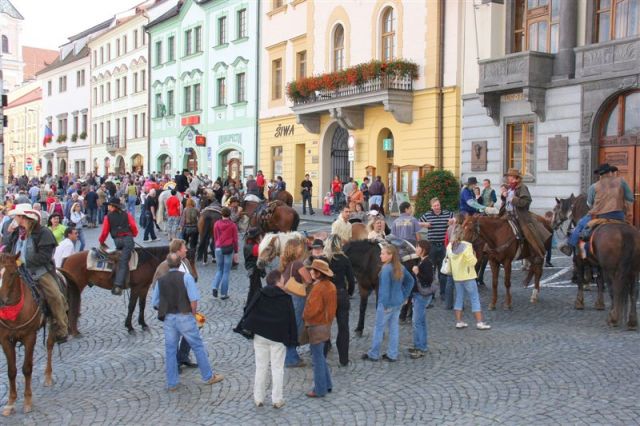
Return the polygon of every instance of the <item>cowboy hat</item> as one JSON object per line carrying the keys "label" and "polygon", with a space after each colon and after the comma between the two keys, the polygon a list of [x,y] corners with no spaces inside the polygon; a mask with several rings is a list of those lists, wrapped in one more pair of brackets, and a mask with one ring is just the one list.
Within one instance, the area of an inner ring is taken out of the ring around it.
{"label": "cowboy hat", "polygon": [[311,248],[324,248],[324,242],[320,239],[316,238],[311,245]]}
{"label": "cowboy hat", "polygon": [[520,178],[522,177],[519,170],[515,168],[509,168],[507,172],[504,175],[504,177],[511,176],[518,178]]}
{"label": "cowboy hat", "polygon": [[599,175],[603,175],[612,171],[612,167],[608,164],[610,163],[602,163],[604,164],[600,164],[597,170]]}
{"label": "cowboy hat", "polygon": [[478,183],[477,178],[475,177],[469,177],[466,184],[469,185],[477,185]]}
{"label": "cowboy hat", "polygon": [[34,220],[38,222],[41,220],[41,216],[39,212],[33,208],[31,204],[27,203],[22,203],[16,205],[13,210],[10,211],[9,214],[10,217],[19,216],[24,216],[30,219]]}
{"label": "cowboy hat", "polygon": [[322,260],[316,259],[314,259],[312,263],[308,268],[313,269],[317,271],[322,273],[328,277],[333,277],[333,273],[326,262]]}
{"label": "cowboy hat", "polygon": [[107,205],[110,205],[115,207],[121,210],[125,209],[124,208],[119,198],[117,197],[111,197],[108,201]]}

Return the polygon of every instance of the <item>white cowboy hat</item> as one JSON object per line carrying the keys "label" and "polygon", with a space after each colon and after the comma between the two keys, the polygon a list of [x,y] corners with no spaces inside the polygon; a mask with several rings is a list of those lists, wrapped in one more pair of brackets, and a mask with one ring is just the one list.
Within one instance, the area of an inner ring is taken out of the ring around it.
{"label": "white cowboy hat", "polygon": [[10,211],[9,214],[10,217],[19,216],[24,216],[38,222],[41,220],[41,216],[39,212],[33,208],[31,204],[27,203],[22,203],[16,205],[13,210]]}

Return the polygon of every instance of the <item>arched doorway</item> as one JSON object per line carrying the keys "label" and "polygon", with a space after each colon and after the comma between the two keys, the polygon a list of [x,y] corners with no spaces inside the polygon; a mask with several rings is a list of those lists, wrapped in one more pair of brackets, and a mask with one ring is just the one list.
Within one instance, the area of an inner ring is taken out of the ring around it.
{"label": "arched doorway", "polygon": [[186,148],[186,150],[183,161],[183,169],[187,169],[193,173],[193,174],[197,174],[198,166],[197,154],[195,148]]}
{"label": "arched doorway", "polygon": [[104,174],[107,175],[109,174],[110,170],[110,159],[109,157],[105,157],[104,162]]}
{"label": "arched doorway", "polygon": [[135,173],[143,173],[143,159],[141,155],[140,154],[136,154],[131,157],[131,171]]}
{"label": "arched doorway", "polygon": [[118,156],[116,160],[116,171],[115,169],[116,174],[124,175],[126,173],[125,164],[124,158],[122,156]]}
{"label": "arched doorway", "polygon": [[171,158],[168,154],[163,154],[158,157],[158,171],[162,174],[171,174],[172,163]]}
{"label": "arched doorway", "polygon": [[58,173],[59,175],[63,175],[67,173],[67,165],[66,160],[62,159],[61,159],[59,163],[59,168]]}
{"label": "arched doorway", "polygon": [[340,126],[336,126],[331,141],[331,178],[337,175],[344,182],[349,178],[350,170],[348,156],[348,142],[349,134],[347,130]]}
{"label": "arched doorway", "polygon": [[235,150],[226,151],[220,154],[219,157],[220,164],[219,165],[221,172],[222,170],[221,177],[224,179],[228,178],[235,183],[242,179],[242,155],[240,151],[233,149]]}
{"label": "arched doorway", "polygon": [[51,160],[47,160],[46,170],[46,174],[52,176],[53,174],[53,167],[52,162]]}
{"label": "arched doorway", "polygon": [[[606,105],[598,126],[599,162],[616,166],[619,170],[619,175],[625,179],[635,195],[640,192],[640,90],[636,90],[619,94]],[[640,226],[640,202],[637,195],[633,208],[634,222],[636,226]]]}
{"label": "arched doorway", "polygon": [[398,172],[393,168],[394,158],[394,137],[392,132],[389,128],[384,128],[379,131],[377,139],[377,168],[376,172],[378,176],[381,176],[381,181],[386,185],[386,193],[383,201],[385,210],[391,208],[390,199],[391,201],[397,188],[398,176]]}

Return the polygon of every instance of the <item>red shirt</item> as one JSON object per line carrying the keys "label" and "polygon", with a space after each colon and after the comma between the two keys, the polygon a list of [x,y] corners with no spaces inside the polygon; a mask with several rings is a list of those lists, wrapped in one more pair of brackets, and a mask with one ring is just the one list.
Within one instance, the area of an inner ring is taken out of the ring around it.
{"label": "red shirt", "polygon": [[179,198],[176,196],[171,196],[166,200],[167,214],[169,216],[175,217],[180,216],[180,208],[181,204]]}
{"label": "red shirt", "polygon": [[[102,246],[106,240],[110,232],[110,225],[108,220],[108,216],[104,216],[102,231],[99,238],[99,242]],[[138,229],[135,220],[129,211],[127,214],[128,218],[129,225],[132,232],[133,237],[136,237],[138,234]]]}
{"label": "red shirt", "polygon": [[333,182],[332,180],[332,192],[334,193],[338,193],[342,191],[342,183],[339,181],[338,180],[334,180]]}
{"label": "red shirt", "polygon": [[256,182],[258,186],[258,187],[263,188],[265,185],[265,180],[263,175],[257,175],[256,178]]}
{"label": "red shirt", "polygon": [[233,245],[234,251],[236,254],[238,251],[238,232],[237,227],[234,222],[228,219],[222,219],[215,222],[214,227],[214,233],[215,247],[219,248],[231,245]]}

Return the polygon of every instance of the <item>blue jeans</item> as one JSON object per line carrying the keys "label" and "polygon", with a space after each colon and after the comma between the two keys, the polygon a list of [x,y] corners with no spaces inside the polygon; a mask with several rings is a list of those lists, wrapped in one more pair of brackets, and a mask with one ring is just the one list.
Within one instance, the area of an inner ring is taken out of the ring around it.
{"label": "blue jeans", "polygon": [[413,324],[413,340],[414,348],[424,351],[428,350],[428,325],[426,315],[426,309],[433,299],[433,295],[425,296],[418,293],[413,293],[413,314],[412,318]]}
{"label": "blue jeans", "polygon": [[196,357],[202,380],[207,382],[214,374],[208,359],[208,355],[196,325],[195,319],[192,314],[167,314],[164,321],[163,326],[165,337],[165,355],[167,388],[174,388],[179,384],[179,379],[177,355],[178,342],[181,335],[185,338],[193,350]]}
{"label": "blue jeans", "polygon": [[97,224],[97,220],[98,210],[97,208],[88,208],[87,212],[88,220],[90,224]]}
{"label": "blue jeans", "polygon": [[472,312],[480,312],[481,310],[479,295],[478,290],[477,283],[475,279],[463,281],[455,281],[455,288],[456,294],[455,299],[454,310],[462,310],[463,308],[464,295],[467,293],[470,299]]}
{"label": "blue jeans", "polygon": [[84,233],[83,228],[77,228],[78,233],[79,249],[78,251],[83,251],[85,247],[86,243],[86,241]]}
{"label": "blue jeans", "polygon": [[136,204],[137,196],[135,196],[129,195],[127,199],[127,209],[131,214],[131,215],[135,217]]}
{"label": "blue jeans", "polygon": [[[301,330],[303,321],[302,316],[305,306],[306,298],[293,295],[289,295],[292,299],[293,303],[297,330]],[[287,348],[285,360],[285,366],[290,366],[298,364],[301,360],[299,355],[297,352],[296,346],[291,346]]]}
{"label": "blue jeans", "polygon": [[143,213],[146,215],[146,222],[144,230],[143,240],[147,242],[150,236],[152,240],[158,239],[155,233],[155,222],[151,213],[147,211],[147,212]]}
{"label": "blue jeans", "polygon": [[568,243],[574,248],[577,247],[580,237],[580,235],[583,230],[592,219],[591,215],[587,214],[579,220],[576,226],[569,237]]}
{"label": "blue jeans", "polygon": [[388,343],[387,356],[391,359],[395,360],[398,356],[399,334],[399,317],[402,306],[398,306],[385,309],[382,304],[378,304],[376,311],[375,324],[371,348],[367,353],[370,358],[376,360],[380,358],[380,348],[382,344],[384,333],[384,329],[388,324],[389,330],[389,339]]}
{"label": "blue jeans", "polygon": [[98,223],[101,224],[103,223],[105,212],[106,207],[104,205],[99,207],[98,206],[98,210],[97,214],[98,218]]}
{"label": "blue jeans", "polygon": [[379,207],[383,207],[381,206],[382,202],[382,196],[380,195],[370,195],[369,202],[369,206],[370,206],[374,204],[378,205]]}
{"label": "blue jeans", "polygon": [[313,391],[319,396],[325,396],[332,387],[332,383],[330,371],[324,354],[324,348],[325,342],[315,344],[311,344],[310,346],[312,357],[313,366],[314,386]]}
{"label": "blue jeans", "polygon": [[213,283],[212,288],[216,290],[220,290],[220,296],[228,296],[229,274],[231,269],[232,263],[233,254],[223,255],[220,248],[215,248],[215,254],[217,270],[214,279]]}

